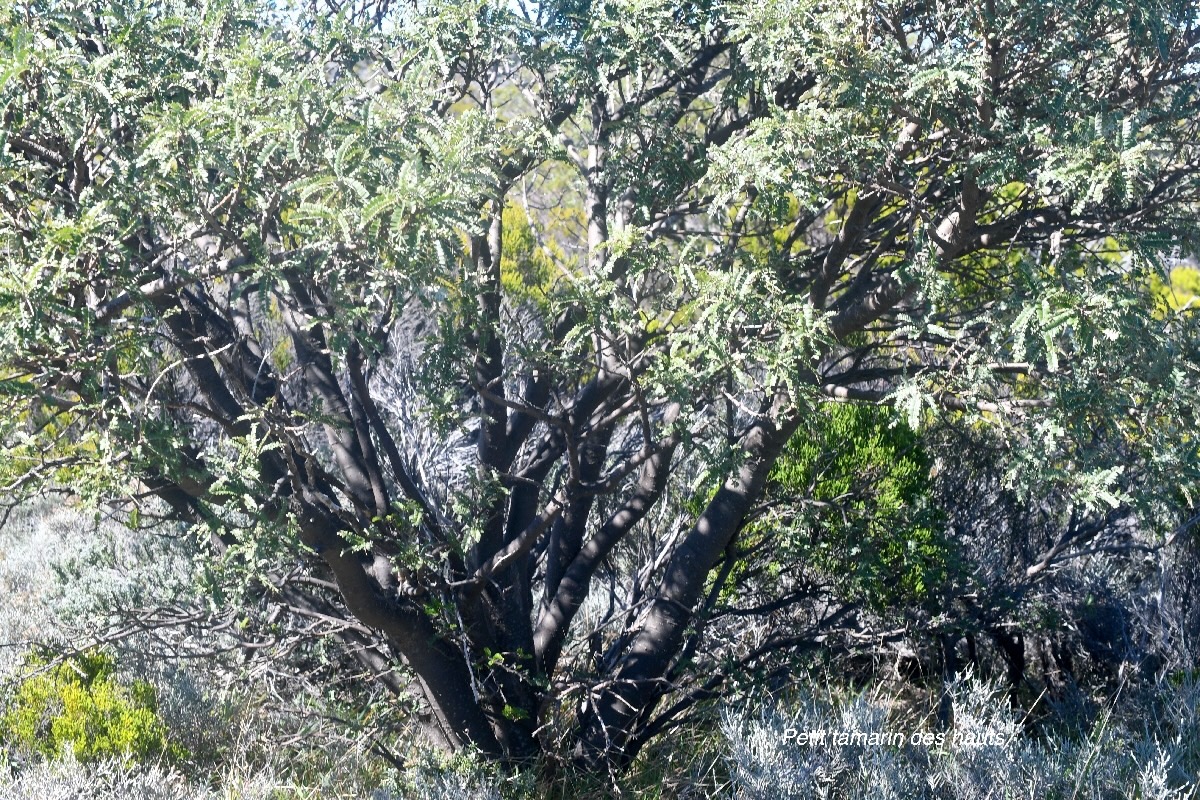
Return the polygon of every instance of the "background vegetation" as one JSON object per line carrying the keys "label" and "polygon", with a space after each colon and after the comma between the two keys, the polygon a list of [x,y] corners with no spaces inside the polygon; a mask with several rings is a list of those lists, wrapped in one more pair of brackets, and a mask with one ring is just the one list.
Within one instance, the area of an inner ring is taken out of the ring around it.
{"label": "background vegetation", "polygon": [[[255,0],[0,0],[0,794],[81,797],[528,797],[658,796],[1194,798],[1197,794],[1198,548],[1196,398],[1200,389],[1200,272],[1200,6],[1187,0],[942,3],[846,0],[265,3]],[[787,731],[798,728],[929,735],[930,744],[797,746]]]}

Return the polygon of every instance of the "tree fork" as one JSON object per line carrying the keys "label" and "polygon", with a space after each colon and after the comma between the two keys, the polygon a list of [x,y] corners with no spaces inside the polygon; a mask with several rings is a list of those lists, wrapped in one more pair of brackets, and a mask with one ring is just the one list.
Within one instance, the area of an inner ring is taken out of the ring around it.
{"label": "tree fork", "polygon": [[637,722],[649,714],[666,691],[666,676],[671,663],[679,651],[710,571],[716,566],[764,488],[768,474],[803,417],[793,411],[787,412],[788,397],[779,393],[764,418],[753,426],[742,439],[747,461],[719,489],[669,560],[658,594],[632,626],[636,631],[610,685],[589,701],[582,714],[580,739],[575,751],[576,762],[590,769],[625,766],[632,754],[626,752],[626,743],[635,735]]}

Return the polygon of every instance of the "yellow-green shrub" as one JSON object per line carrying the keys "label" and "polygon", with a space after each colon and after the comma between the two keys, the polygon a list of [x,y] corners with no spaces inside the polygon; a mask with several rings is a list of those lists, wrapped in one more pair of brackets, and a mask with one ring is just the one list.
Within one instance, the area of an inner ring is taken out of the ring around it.
{"label": "yellow-green shrub", "polygon": [[115,757],[130,757],[140,760],[165,756],[175,760],[184,755],[181,749],[169,743],[165,726],[158,714],[156,692],[151,684],[139,680],[126,686],[116,680],[112,656],[92,650],[51,665],[42,656],[32,655],[26,660],[32,674],[21,682],[8,709],[0,720],[0,739],[6,739],[19,749],[53,758],[70,748],[77,760],[86,762]]}

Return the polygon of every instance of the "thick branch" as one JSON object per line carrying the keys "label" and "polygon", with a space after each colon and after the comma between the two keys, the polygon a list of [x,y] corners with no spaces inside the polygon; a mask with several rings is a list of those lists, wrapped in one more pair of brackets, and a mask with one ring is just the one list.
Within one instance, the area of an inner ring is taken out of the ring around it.
{"label": "thick branch", "polygon": [[647,461],[635,489],[628,501],[610,517],[595,535],[586,543],[567,568],[548,607],[541,614],[534,636],[535,653],[545,675],[552,674],[560,655],[572,622],[590,591],[592,577],[599,566],[612,550],[645,516],[664,494],[669,474],[669,467],[674,450],[673,446],[667,450],[658,452]]}

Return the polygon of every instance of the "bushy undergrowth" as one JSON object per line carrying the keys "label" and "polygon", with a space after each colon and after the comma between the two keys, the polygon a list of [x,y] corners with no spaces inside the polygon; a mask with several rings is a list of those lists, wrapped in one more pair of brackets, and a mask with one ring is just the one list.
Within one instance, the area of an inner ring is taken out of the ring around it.
{"label": "bushy undergrowth", "polygon": [[206,781],[159,762],[124,759],[103,759],[84,764],[67,751],[63,758],[42,760],[16,771],[6,770],[0,760],[0,800],[207,800],[531,800],[538,795],[529,779],[504,775],[469,758],[448,762],[425,758],[403,772],[391,776],[381,787],[365,788],[347,781],[335,786],[306,785],[293,782],[274,768],[250,767],[245,764],[232,764]]}
{"label": "bushy undergrowth", "polygon": [[726,711],[722,721],[735,797],[739,800],[890,800],[995,800],[1025,797],[1072,800],[1180,800],[1197,797],[1200,787],[1200,688],[1193,682],[1160,685],[1156,696],[1141,695],[1126,708],[1112,705],[1085,730],[1030,732],[998,687],[974,678],[963,678],[951,685],[952,721],[940,731],[922,722],[905,721],[890,712],[891,703],[862,695],[822,698],[810,690],[791,704],[769,704],[757,713]]}
{"label": "bushy undergrowth", "polygon": [[[115,641],[105,655],[42,665],[38,677],[19,681],[34,646],[64,648],[108,609],[154,602],[183,603],[192,566],[185,541],[157,538],[94,519],[66,506],[37,505],[18,511],[0,532],[0,713],[0,800],[122,800],[133,797],[154,800],[522,800],[539,796],[565,800],[618,796],[657,798],[727,797],[743,800],[800,798],[954,800],[1019,797],[1082,800],[1181,800],[1200,796],[1200,693],[1191,677],[1146,686],[1131,678],[1114,704],[1076,703],[1074,714],[1056,713],[1057,726],[1035,726],[1012,709],[1007,696],[988,684],[966,678],[952,686],[952,720],[940,742],[914,744],[908,737],[917,732],[939,735],[930,721],[897,714],[898,700],[847,694],[829,686],[753,712],[726,712],[719,723],[698,721],[648,745],[618,785],[602,777],[586,782],[560,769],[554,777],[508,776],[468,759],[444,761],[414,757],[402,735],[380,738],[379,717],[400,708],[392,696],[371,697],[328,683],[341,667],[335,651],[314,645],[299,662],[279,661],[273,669],[248,668],[234,638],[189,629]],[[798,744],[796,733],[904,734],[903,744]],[[410,768],[399,772],[372,750],[380,744],[407,761]]]}
{"label": "bushy undergrowth", "polygon": [[174,800],[362,800],[366,795],[355,793],[334,793],[314,788],[292,785],[269,770],[253,772],[232,772],[222,775],[218,786],[214,787],[186,775],[179,770],[156,763],[140,763],[128,760],[110,759],[84,764],[69,756],[63,759],[42,761],[12,774],[0,773],[0,800]]}
{"label": "bushy undergrowth", "polygon": [[161,757],[182,758],[187,753],[168,742],[166,727],[157,712],[156,689],[146,681],[137,681],[125,686],[115,679],[113,657],[101,652],[85,652],[51,665],[40,657],[30,658],[25,667],[32,673],[21,682],[7,711],[0,719],[0,728],[18,749],[53,759],[67,749],[80,761],[127,757],[143,760]]}
{"label": "bushy undergrowth", "polygon": [[527,800],[538,796],[537,789],[532,773],[507,774],[495,765],[489,765],[469,756],[447,757],[426,753],[411,762],[405,770],[395,773],[385,785],[371,794],[370,800]]}
{"label": "bushy undergrowth", "polygon": [[27,800],[34,797],[43,800],[130,800],[136,798],[147,800],[192,800],[196,795],[194,789],[179,774],[155,765],[139,765],[129,761],[109,760],[86,765],[71,757],[63,759],[38,762],[14,775],[0,775],[0,800]]}
{"label": "bushy undergrowth", "polygon": [[[379,718],[381,704],[370,697],[334,698],[317,670],[338,670],[335,654],[312,648],[295,678],[281,655],[273,670],[260,670],[273,654],[250,664],[233,636],[203,627],[151,628],[140,634],[112,638],[122,609],[162,607],[181,616],[202,616],[206,610],[194,592],[189,539],[133,531],[68,504],[43,501],[17,507],[0,531],[0,798],[81,797],[70,787],[95,785],[98,798],[179,797],[207,798],[208,785],[230,789],[212,798],[366,797],[388,777],[392,767],[373,752],[361,717]],[[79,641],[111,639],[103,654],[60,660]],[[62,754],[71,761],[66,766],[52,763]]]}

